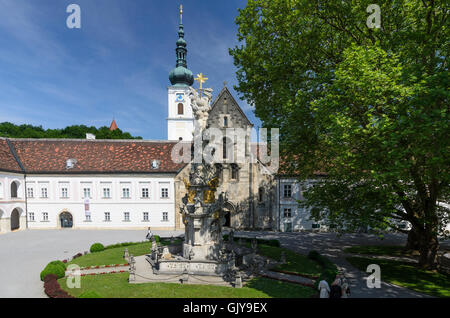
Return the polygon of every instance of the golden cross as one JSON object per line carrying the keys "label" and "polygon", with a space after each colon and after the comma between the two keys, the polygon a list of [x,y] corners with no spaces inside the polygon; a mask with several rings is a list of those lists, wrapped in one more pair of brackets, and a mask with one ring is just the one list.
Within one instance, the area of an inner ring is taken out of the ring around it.
{"label": "golden cross", "polygon": [[201,73],[196,76],[198,77],[194,79],[199,82],[200,86],[200,90],[202,90],[202,84],[206,82],[208,79],[207,77],[203,77],[205,76]]}

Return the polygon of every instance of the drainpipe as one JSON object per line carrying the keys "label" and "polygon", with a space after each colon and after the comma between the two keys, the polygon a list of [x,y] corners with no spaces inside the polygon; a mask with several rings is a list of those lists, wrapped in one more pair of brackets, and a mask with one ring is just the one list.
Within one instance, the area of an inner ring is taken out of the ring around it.
{"label": "drainpipe", "polygon": [[281,193],[281,187],[280,178],[279,176],[277,181],[278,185],[278,231],[281,231]]}

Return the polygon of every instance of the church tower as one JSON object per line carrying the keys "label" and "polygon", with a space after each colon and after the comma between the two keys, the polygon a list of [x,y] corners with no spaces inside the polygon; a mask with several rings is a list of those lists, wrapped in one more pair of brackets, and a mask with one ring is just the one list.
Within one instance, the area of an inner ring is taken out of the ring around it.
{"label": "church tower", "polygon": [[190,105],[189,88],[193,84],[194,80],[193,74],[187,67],[187,60],[186,62],[187,50],[186,48],[187,44],[184,38],[184,29],[182,21],[182,6],[180,6],[180,22],[178,34],[179,38],[177,42],[176,53],[176,67],[170,72],[169,77],[171,84],[168,88],[168,140],[175,141],[181,140],[186,141],[192,141],[193,137],[192,133],[194,130],[194,116]]}

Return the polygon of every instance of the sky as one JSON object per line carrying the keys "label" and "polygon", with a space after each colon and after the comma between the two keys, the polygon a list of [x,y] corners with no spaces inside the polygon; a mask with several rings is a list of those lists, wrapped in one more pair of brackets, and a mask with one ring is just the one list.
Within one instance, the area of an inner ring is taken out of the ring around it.
{"label": "sky", "polygon": [[[54,0],[0,0],[0,122],[8,121],[17,124],[41,125],[45,128],[63,128],[70,125],[109,126],[114,117],[120,129],[145,139],[167,140],[167,88],[170,84],[168,77],[170,71],[176,64],[175,52],[179,20],[179,4],[183,5],[183,21],[188,52],[187,58],[188,68],[196,75],[203,72],[210,80],[203,86],[214,88],[214,98],[223,87],[224,81],[250,120],[256,127],[260,126],[259,120],[254,116],[252,108],[234,91],[233,86],[237,85],[236,70],[228,49],[238,45],[235,18],[238,14],[238,8],[243,8],[247,2],[242,0]],[[65,11],[72,2],[81,7],[81,29],[69,29],[65,23],[69,14]]]}

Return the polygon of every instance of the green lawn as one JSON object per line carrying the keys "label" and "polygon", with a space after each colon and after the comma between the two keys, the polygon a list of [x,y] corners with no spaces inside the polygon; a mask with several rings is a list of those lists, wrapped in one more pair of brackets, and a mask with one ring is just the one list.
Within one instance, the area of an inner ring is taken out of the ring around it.
{"label": "green lawn", "polygon": [[381,246],[376,245],[372,246],[355,246],[348,248],[344,249],[344,252],[349,253],[361,254],[374,255],[401,256],[410,256],[410,254],[404,252],[404,246]]}
{"label": "green lawn", "polygon": [[309,298],[316,294],[315,290],[311,288],[295,284],[286,283],[264,278],[256,278],[247,283],[246,287],[238,288],[204,285],[186,285],[171,283],[128,284],[128,273],[122,273],[118,274],[110,274],[90,276],[85,276],[81,278],[81,289],[70,289],[66,287],[65,278],[59,280],[61,287],[72,295],[76,297],[87,291],[94,291],[100,296],[104,298]]}
{"label": "green lawn", "polygon": [[354,257],[350,257],[346,259],[355,267],[365,272],[369,264],[378,264],[381,269],[381,280],[397,285],[401,286],[426,294],[439,297],[450,297],[450,276],[430,271],[423,270],[418,268],[413,264],[396,261],[368,258]]}
{"label": "green lawn", "polygon": [[284,251],[286,255],[286,264],[277,266],[274,270],[280,270],[287,271],[299,274],[303,274],[309,276],[320,276],[322,268],[318,263],[310,259],[306,256],[296,253],[288,249],[284,248],[275,247],[266,245],[258,245],[258,253],[271,259],[278,261],[280,261],[282,251]]}
{"label": "green lawn", "polygon": [[[125,246],[114,248],[105,249],[105,250],[101,252],[91,253],[72,260],[69,264],[76,264],[82,267],[94,266],[103,265],[122,264],[127,262],[123,258],[125,248],[128,248],[129,253],[136,257],[141,255],[150,254],[151,250],[151,242],[143,242],[135,245]],[[170,244],[170,241],[162,241],[161,244],[166,245]],[[175,240],[174,243],[176,244],[182,242],[179,240]]]}

